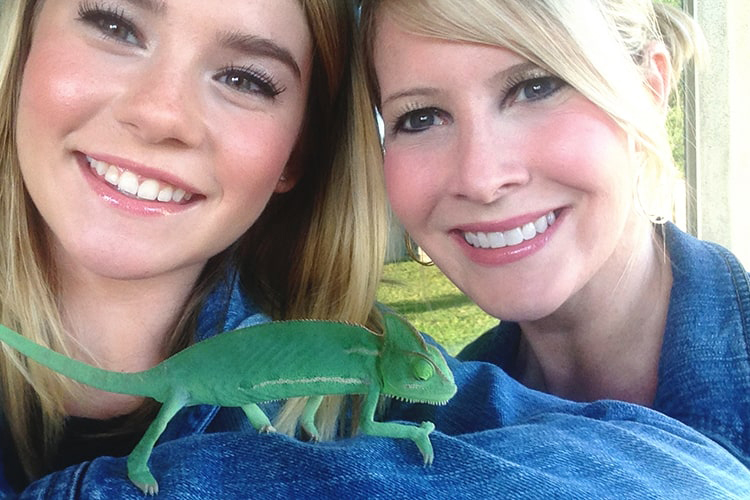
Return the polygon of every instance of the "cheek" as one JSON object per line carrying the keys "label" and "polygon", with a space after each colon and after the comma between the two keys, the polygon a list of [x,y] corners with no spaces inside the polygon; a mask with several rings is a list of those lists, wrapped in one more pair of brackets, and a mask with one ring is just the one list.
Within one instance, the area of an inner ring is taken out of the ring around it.
{"label": "cheek", "polygon": [[220,139],[215,143],[216,165],[215,174],[226,190],[233,190],[240,196],[253,200],[265,192],[270,196],[285,168],[296,139],[296,129],[292,126],[286,127],[270,120],[227,120],[223,117],[221,130],[215,132],[212,136]]}
{"label": "cheek", "polygon": [[19,139],[30,139],[41,131],[50,130],[63,135],[84,121],[89,116],[96,105],[97,97],[106,82],[97,82],[80,58],[75,56],[81,52],[76,48],[61,50],[59,45],[42,42],[34,44],[25,65],[20,91],[18,117]]}
{"label": "cheek", "polygon": [[627,191],[634,177],[634,171],[631,162],[625,133],[606,115],[597,109],[584,111],[565,113],[550,121],[555,125],[542,129],[536,138],[538,145],[536,150],[548,156],[535,164],[548,166],[548,174],[563,183],[587,192],[610,195]]}
{"label": "cheek", "polygon": [[387,152],[384,159],[384,174],[387,194],[394,213],[409,232],[416,232],[416,226],[429,210],[429,201],[433,195],[433,191],[424,178],[425,174],[421,157],[400,152],[389,153]]}

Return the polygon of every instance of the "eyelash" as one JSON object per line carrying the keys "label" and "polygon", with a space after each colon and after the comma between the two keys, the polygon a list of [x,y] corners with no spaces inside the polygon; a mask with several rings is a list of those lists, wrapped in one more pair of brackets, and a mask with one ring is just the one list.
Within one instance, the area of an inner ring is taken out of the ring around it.
{"label": "eyelash", "polygon": [[435,107],[410,107],[399,114],[391,128],[391,133],[396,134],[400,133],[413,134],[420,133],[433,126],[429,124],[426,128],[408,129],[404,127],[409,120],[418,116],[431,116],[435,118],[441,117],[446,118],[446,113]]}
{"label": "eyelash", "polygon": [[230,64],[220,71],[218,75],[213,80],[220,81],[228,77],[233,77],[243,79],[251,85],[257,86],[259,90],[247,89],[239,89],[225,80],[223,83],[239,92],[251,94],[259,94],[265,97],[274,98],[285,91],[287,88],[281,85],[269,74],[253,66],[237,66]]}
{"label": "eyelash", "polygon": [[558,77],[537,69],[517,75],[512,75],[506,82],[502,90],[503,99],[501,104],[506,105],[508,100],[517,98],[521,91],[525,88],[531,87],[534,84],[546,83],[550,84],[554,87],[543,95],[527,100],[534,101],[545,99],[554,94],[566,85],[564,81]]}
{"label": "eyelash", "polygon": [[[111,39],[121,43],[131,44],[142,46],[141,35],[132,22],[127,19],[123,10],[107,7],[97,3],[84,2],[80,4],[78,11],[78,16],[80,20],[99,30],[104,38]],[[116,28],[117,31],[124,30],[127,32],[124,36],[114,34],[112,28]],[[129,41],[127,35],[132,35],[135,40]],[[101,23],[109,23],[105,25]]]}
{"label": "eyelash", "polygon": [[[546,99],[556,93],[567,85],[562,79],[536,69],[528,72],[513,76],[506,81],[501,91],[502,98],[501,107],[510,106],[523,90],[532,86],[546,83],[552,88],[540,96],[524,99],[530,102]],[[392,134],[404,133],[413,134],[423,132],[434,125],[428,125],[424,128],[408,129],[404,127],[407,121],[420,115],[427,116],[427,115],[444,120],[449,119],[449,115],[437,107],[418,107],[412,109],[408,109],[398,115],[391,129]]]}

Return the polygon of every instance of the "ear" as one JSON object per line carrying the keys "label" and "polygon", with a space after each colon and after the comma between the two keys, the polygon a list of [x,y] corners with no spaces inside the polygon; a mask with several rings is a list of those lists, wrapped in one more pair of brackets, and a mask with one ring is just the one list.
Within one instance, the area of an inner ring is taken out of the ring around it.
{"label": "ear", "polygon": [[664,113],[667,111],[672,84],[671,60],[669,52],[664,43],[659,41],[654,41],[649,44],[644,51],[643,65],[646,72],[646,80],[655,102],[656,106]]}
{"label": "ear", "polygon": [[274,192],[279,194],[287,192],[294,188],[298,180],[299,176],[295,175],[294,176],[290,176],[285,169],[280,176],[275,189],[274,188]]}
{"label": "ear", "polygon": [[285,167],[280,176],[274,192],[280,194],[288,192],[294,188],[302,175],[303,169],[303,163],[302,158],[304,149],[298,142],[292,151]]}

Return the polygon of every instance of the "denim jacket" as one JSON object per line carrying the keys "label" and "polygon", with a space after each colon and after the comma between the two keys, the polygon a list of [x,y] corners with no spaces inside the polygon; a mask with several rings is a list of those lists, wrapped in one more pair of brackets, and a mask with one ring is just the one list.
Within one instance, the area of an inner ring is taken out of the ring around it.
{"label": "denim jacket", "polygon": [[[186,408],[171,422],[151,455],[150,466],[160,486],[159,499],[303,498],[540,498],[672,498],[686,494],[693,498],[750,498],[750,471],[718,445],[681,423],[642,407],[613,401],[584,404],[574,403],[525,388],[492,364],[448,359],[460,391],[447,406],[394,404],[385,418],[416,422],[429,418],[438,428],[430,435],[435,451],[435,463],[426,468],[416,447],[410,440],[362,436],[323,443],[307,443],[280,434],[259,434],[236,418],[241,412],[202,406]],[[58,498],[113,499],[142,499],[144,494],[127,480],[125,458],[101,457],[45,476],[17,494],[0,483],[0,494],[25,499]],[[225,329],[268,320],[240,293],[236,283],[229,294],[215,292],[201,319],[201,338]]]}
{"label": "denim jacket", "polygon": [[[750,466],[750,279],[738,259],[726,249],[716,244],[698,240],[669,223],[665,227],[665,240],[673,274],[673,283],[658,373],[659,379],[653,408],[685,423],[721,444],[741,460],[746,466]],[[517,323],[503,322],[468,346],[459,354],[458,358],[488,361],[508,370],[515,364],[521,332]]]}

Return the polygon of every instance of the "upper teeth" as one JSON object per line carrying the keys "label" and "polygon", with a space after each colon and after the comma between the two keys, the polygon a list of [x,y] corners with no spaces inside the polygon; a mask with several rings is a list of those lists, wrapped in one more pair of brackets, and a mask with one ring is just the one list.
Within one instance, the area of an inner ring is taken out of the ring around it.
{"label": "upper teeth", "polygon": [[478,248],[499,248],[518,245],[524,241],[532,239],[538,234],[544,233],[548,227],[554,224],[556,218],[554,212],[550,211],[549,213],[532,222],[523,225],[506,231],[498,232],[464,232],[464,239],[472,246]]}
{"label": "upper teeth", "polygon": [[176,202],[189,201],[193,194],[174,186],[152,179],[144,179],[127,170],[108,163],[87,157],[91,169],[99,176],[125,194],[144,200],[164,202]]}

